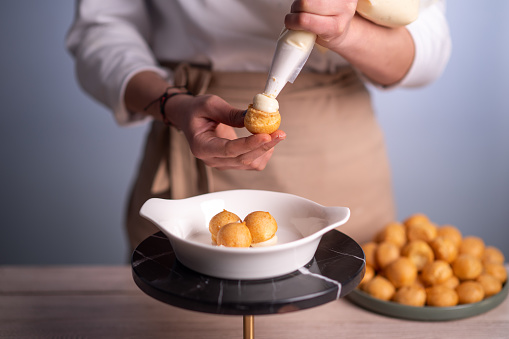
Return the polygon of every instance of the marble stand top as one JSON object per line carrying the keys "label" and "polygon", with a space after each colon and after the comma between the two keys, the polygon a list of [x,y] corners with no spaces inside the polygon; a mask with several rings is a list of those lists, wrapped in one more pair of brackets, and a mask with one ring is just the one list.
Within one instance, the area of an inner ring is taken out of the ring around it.
{"label": "marble stand top", "polygon": [[352,291],[361,281],[365,271],[364,252],[356,242],[341,232],[333,230],[323,236],[314,257],[307,265],[292,273],[283,276],[261,280],[232,280],[216,278],[198,273],[186,267],[178,261],[167,237],[161,232],[154,234],[143,241],[135,250],[132,257],[132,272],[135,283],[146,294],[162,302],[181,308],[206,313],[240,315],[257,315],[282,313],[315,307],[340,298]]}

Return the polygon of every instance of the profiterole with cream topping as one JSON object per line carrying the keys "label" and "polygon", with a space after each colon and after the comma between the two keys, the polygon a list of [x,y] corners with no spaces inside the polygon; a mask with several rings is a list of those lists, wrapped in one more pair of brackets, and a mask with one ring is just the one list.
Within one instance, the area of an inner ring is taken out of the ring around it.
{"label": "profiterole with cream topping", "polygon": [[253,104],[250,104],[244,119],[244,125],[252,134],[259,134],[263,133],[270,134],[274,132],[279,128],[281,121],[281,117],[279,113],[279,103],[275,98],[264,94],[256,94],[253,100]]}

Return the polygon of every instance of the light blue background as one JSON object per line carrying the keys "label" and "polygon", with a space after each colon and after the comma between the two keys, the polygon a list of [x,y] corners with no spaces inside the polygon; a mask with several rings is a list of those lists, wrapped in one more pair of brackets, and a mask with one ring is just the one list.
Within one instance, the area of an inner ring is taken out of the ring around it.
{"label": "light blue background", "polygon": [[[115,124],[109,112],[88,97],[80,90],[74,77],[73,63],[64,46],[64,37],[74,14],[74,2],[61,0],[43,1],[22,0],[0,3],[0,92],[2,116],[0,126],[0,202],[1,210],[0,245],[0,264],[126,264],[128,253],[122,223],[127,193],[139,159],[146,127],[120,128]],[[400,220],[416,212],[426,213],[432,220],[440,224],[448,223],[458,226],[464,234],[481,236],[487,244],[500,247],[509,258],[509,102],[509,20],[505,17],[509,11],[509,1],[500,0],[488,2],[449,0],[448,13],[454,46],[449,66],[443,76],[431,86],[417,90],[373,91],[378,116],[385,131],[394,175],[394,184]]]}

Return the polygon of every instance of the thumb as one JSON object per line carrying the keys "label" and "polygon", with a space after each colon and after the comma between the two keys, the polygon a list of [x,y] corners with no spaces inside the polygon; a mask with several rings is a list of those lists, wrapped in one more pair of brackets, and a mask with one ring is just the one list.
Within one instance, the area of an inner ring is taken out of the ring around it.
{"label": "thumb", "polygon": [[214,120],[214,121],[228,125],[234,127],[240,128],[244,127],[244,117],[248,110],[238,108],[230,104],[223,99],[217,96],[210,95],[208,96],[202,96],[205,109],[201,111],[203,116],[202,117]]}
{"label": "thumb", "polygon": [[233,127],[237,127],[239,128],[244,127],[244,118],[247,112],[247,110],[241,110],[236,108],[232,108],[229,113],[228,116],[228,121],[226,122],[225,123]]}

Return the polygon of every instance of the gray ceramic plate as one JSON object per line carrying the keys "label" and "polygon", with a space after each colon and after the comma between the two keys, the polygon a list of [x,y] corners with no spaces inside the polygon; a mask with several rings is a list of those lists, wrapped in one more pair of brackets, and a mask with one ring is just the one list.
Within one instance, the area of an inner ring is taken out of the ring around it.
{"label": "gray ceramic plate", "polygon": [[452,307],[429,307],[431,306],[419,307],[409,306],[383,300],[377,299],[358,289],[354,290],[345,297],[350,301],[363,308],[373,312],[392,317],[410,320],[429,321],[445,321],[466,318],[481,314],[490,310],[496,307],[504,301],[508,294],[509,284],[505,283],[503,289],[497,294],[482,301],[471,304],[460,305]]}

